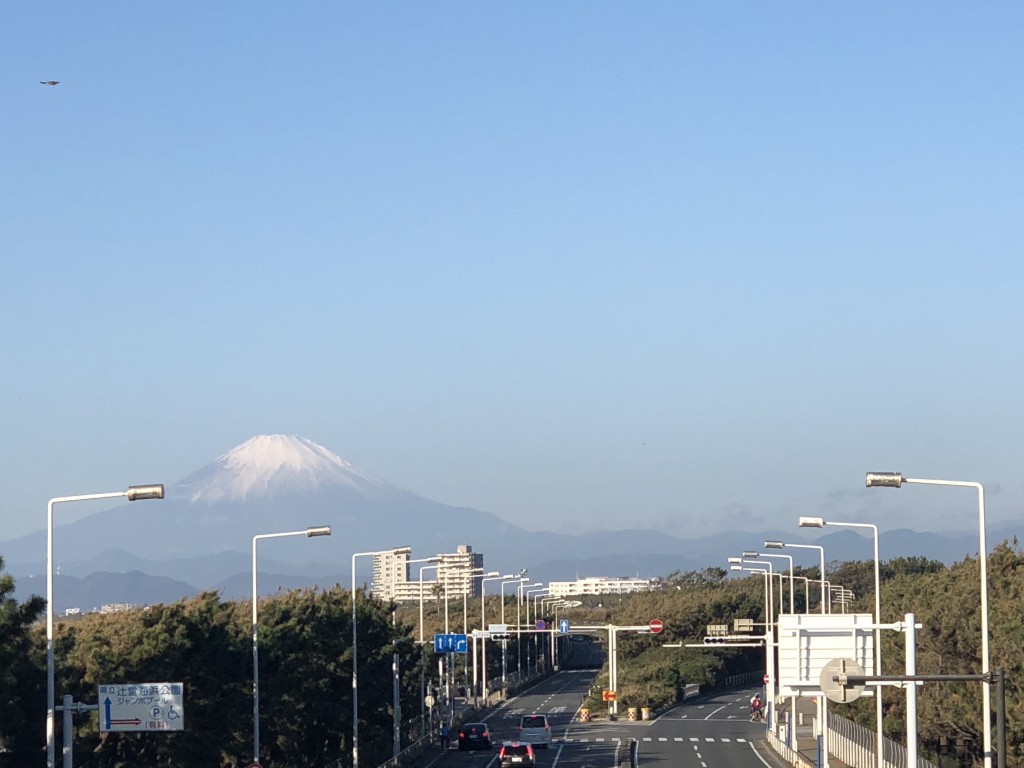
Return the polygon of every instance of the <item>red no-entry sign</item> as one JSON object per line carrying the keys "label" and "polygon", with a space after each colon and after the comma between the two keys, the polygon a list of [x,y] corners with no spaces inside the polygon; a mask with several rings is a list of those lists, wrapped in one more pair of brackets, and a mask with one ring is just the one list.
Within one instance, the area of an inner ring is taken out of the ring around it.
{"label": "red no-entry sign", "polygon": [[648,625],[651,632],[655,634],[658,634],[662,632],[664,627],[662,620],[658,619],[652,619]]}

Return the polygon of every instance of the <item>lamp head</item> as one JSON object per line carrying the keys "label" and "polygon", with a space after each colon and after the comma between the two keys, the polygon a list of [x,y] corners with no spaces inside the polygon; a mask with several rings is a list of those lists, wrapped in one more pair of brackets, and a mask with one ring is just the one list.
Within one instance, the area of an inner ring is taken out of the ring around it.
{"label": "lamp head", "polygon": [[164,499],[164,484],[155,484],[153,485],[145,485],[129,486],[126,494],[128,501],[155,499]]}
{"label": "lamp head", "polygon": [[730,564],[742,564],[744,558],[740,557],[729,557],[726,561]]}
{"label": "lamp head", "polygon": [[760,553],[755,551],[745,551],[741,553],[743,558],[756,558],[760,556]]}
{"label": "lamp head", "polygon": [[395,547],[392,551],[392,555],[411,554],[412,548],[408,546],[404,546],[402,547]]}
{"label": "lamp head", "polygon": [[868,472],[865,479],[866,487],[900,487],[905,480],[901,473],[885,472]]}
{"label": "lamp head", "polygon": [[331,536],[332,531],[330,526],[320,526],[318,527],[312,527],[307,529],[306,533],[307,537],[324,536]]}
{"label": "lamp head", "polygon": [[743,569],[742,565],[732,564],[734,565],[730,565],[730,570],[735,571],[742,571]]}
{"label": "lamp head", "polygon": [[820,517],[799,517],[799,527],[807,527],[822,528],[825,523],[824,519]]}
{"label": "lamp head", "polygon": [[764,547],[767,548],[779,549],[784,548],[785,544],[781,541],[764,541]]}

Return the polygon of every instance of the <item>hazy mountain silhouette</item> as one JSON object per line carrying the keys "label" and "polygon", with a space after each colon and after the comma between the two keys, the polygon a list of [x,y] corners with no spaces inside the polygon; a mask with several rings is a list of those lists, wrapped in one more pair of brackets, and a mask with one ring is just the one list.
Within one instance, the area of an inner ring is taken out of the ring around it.
{"label": "hazy mountain silhouette", "polygon": [[[532,581],[572,580],[579,576],[656,576],[713,566],[727,567],[725,558],[760,548],[765,540],[823,544],[828,561],[871,560],[872,540],[846,528],[812,539],[791,531],[727,532],[687,541],[654,530],[636,529],[570,534],[527,531],[484,511],[433,502],[361,471],[327,449],[305,438],[277,435],[254,437],[168,487],[165,500],[127,503],[54,528],[55,564],[62,574],[55,588],[55,608],[116,602],[159,603],[207,589],[221,589],[226,599],[247,597],[251,591],[251,547],[253,535],[331,525],[333,536],[310,539],[300,536],[263,541],[259,544],[260,593],[267,594],[282,588],[351,584],[351,554],[411,545],[415,559],[453,550],[465,543],[484,554],[485,569],[511,573],[527,567]],[[978,552],[977,532],[939,534],[897,530],[880,535],[880,555],[883,560],[902,555],[924,556],[950,563]],[[45,594],[45,530],[0,543],[8,572],[18,578],[18,595]],[[1008,523],[989,530],[990,547],[1013,535],[1021,526]],[[816,551],[789,549],[797,565],[818,565]],[[370,558],[360,558],[357,580],[370,580]]]}

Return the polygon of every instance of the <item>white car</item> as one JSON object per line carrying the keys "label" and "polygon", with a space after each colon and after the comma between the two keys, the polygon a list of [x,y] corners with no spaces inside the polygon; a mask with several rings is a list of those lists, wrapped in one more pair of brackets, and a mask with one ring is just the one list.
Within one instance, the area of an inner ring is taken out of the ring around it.
{"label": "white car", "polygon": [[518,741],[528,743],[536,747],[549,748],[551,741],[551,728],[546,716],[538,714],[524,715],[520,720]]}

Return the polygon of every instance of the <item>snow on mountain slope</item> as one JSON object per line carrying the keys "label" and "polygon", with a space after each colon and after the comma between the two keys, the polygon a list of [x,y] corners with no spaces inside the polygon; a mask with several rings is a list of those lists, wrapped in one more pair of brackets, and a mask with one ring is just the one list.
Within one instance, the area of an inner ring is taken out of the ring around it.
{"label": "snow on mountain slope", "polygon": [[330,487],[347,487],[367,496],[377,498],[390,495],[399,491],[384,481],[354,468],[351,464],[328,449],[306,438],[286,435],[259,435],[248,440],[223,454],[211,463],[186,477],[178,484],[183,496],[193,503],[213,504],[223,501],[242,501],[296,491],[307,492]]}

